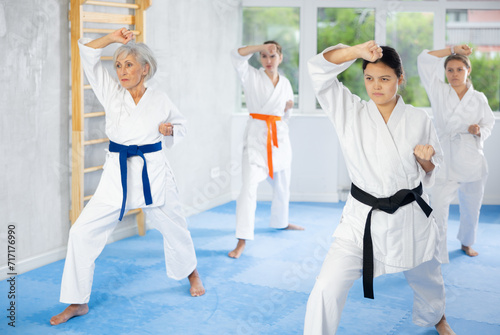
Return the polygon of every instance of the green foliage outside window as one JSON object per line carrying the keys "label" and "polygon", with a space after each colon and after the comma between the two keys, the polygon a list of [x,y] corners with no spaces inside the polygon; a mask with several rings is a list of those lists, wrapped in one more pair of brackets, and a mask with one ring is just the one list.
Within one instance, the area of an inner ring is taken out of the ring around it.
{"label": "green foliage outside window", "polygon": [[429,107],[430,105],[426,92],[420,80],[417,67],[417,56],[425,49],[432,50],[433,44],[433,25],[434,15],[431,13],[407,12],[397,12],[389,15],[386,25],[387,37],[387,44],[397,50],[401,57],[405,73],[406,84],[400,89],[400,93],[406,103],[419,107]]}
{"label": "green foliage outside window", "polygon": [[[425,12],[389,12],[385,24],[387,45],[395,48],[401,56],[405,72],[406,83],[400,89],[400,93],[406,103],[419,107],[426,107],[430,106],[428,98],[419,78],[417,68],[417,56],[423,49],[433,49],[434,14]],[[300,9],[295,7],[243,7],[243,36],[242,41],[244,45],[262,44],[265,40],[274,40],[282,45],[284,60],[279,68],[290,81],[295,95],[298,95],[299,65],[299,49]],[[317,53],[321,52],[328,47],[341,43],[348,45],[353,45],[374,39],[375,25],[375,10],[371,8],[318,8],[317,33]],[[472,68],[472,82],[476,90],[484,93],[487,97],[492,110],[496,111],[500,110],[500,65],[499,58],[487,53],[483,54],[476,52],[471,56]],[[339,80],[355,94],[366,100],[370,99],[366,93],[360,59],[359,60],[339,76]],[[258,55],[251,58],[250,63],[257,68],[261,67]],[[469,40],[463,42],[472,46]]]}
{"label": "green foliage outside window", "polygon": [[[356,45],[374,39],[374,33],[375,21],[373,9],[356,9],[334,8],[319,8],[318,13],[317,44],[317,52],[319,53],[328,47],[341,43],[347,45]],[[363,99],[368,100],[369,98],[366,93],[361,61],[357,61],[348,69],[339,75],[339,80],[353,93],[359,96]]]}
{"label": "green foliage outside window", "polygon": [[[471,75],[471,79],[474,89],[485,94],[488,100],[490,106],[493,111],[500,111],[500,61],[499,57],[491,57],[487,54],[482,54],[474,51],[470,58],[472,70]],[[473,45],[470,46],[474,49]]]}
{"label": "green foliage outside window", "polygon": [[[298,94],[299,64],[299,42],[300,20],[300,12],[299,8],[291,7],[244,7],[243,12],[243,34],[242,41],[244,45],[257,45],[269,40],[273,40],[277,42],[282,46],[283,56],[283,61],[279,68],[288,79],[291,83],[294,93]],[[261,67],[258,55],[254,55],[250,60],[250,64],[257,68]]]}

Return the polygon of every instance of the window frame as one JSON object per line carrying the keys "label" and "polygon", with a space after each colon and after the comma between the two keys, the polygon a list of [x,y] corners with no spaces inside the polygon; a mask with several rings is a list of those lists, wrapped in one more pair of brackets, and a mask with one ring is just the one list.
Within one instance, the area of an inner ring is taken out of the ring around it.
{"label": "window frame", "polygon": [[310,116],[317,115],[324,115],[323,111],[316,108],[316,100],[313,88],[307,72],[307,61],[316,54],[317,44],[317,16],[318,8],[373,8],[375,12],[375,40],[381,44],[386,44],[386,24],[388,12],[434,12],[433,37],[433,49],[440,49],[445,47],[446,35],[446,12],[450,9],[465,9],[500,10],[500,1],[427,0],[418,1],[396,0],[241,0],[242,7],[299,7],[300,17],[299,66],[299,75],[298,96],[299,108],[294,110],[294,114]]}

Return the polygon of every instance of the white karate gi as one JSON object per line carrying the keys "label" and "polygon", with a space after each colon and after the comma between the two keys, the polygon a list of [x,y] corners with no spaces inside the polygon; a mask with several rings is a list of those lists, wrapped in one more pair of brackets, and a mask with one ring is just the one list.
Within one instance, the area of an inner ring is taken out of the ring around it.
{"label": "white karate gi", "polygon": [[[271,211],[270,226],[274,228],[286,228],[289,224],[288,219],[289,207],[291,162],[292,154],[287,121],[290,117],[291,109],[284,113],[286,102],[294,99],[291,85],[287,78],[280,74],[276,88],[262,68],[258,70],[249,65],[248,61],[252,55],[242,56],[235,50],[231,53],[233,64],[240,79],[245,93],[247,109],[251,113],[279,116],[283,117],[281,121],[276,121],[278,146],[272,146],[273,179],[269,179],[273,186],[273,197]],[[269,172],[267,154],[267,136],[268,132],[266,121],[256,119],[249,117],[244,135],[244,143],[242,163],[242,187],[237,202],[236,217],[236,239],[254,240],[254,225],[258,184],[268,176]]]}
{"label": "white karate gi", "polygon": [[[143,145],[156,143],[163,140],[166,146],[170,147],[185,135],[184,119],[165,93],[149,87],[137,105],[128,91],[119,84],[103,67],[100,60],[102,49],[95,49],[85,46],[91,39],[81,39],[79,43],[81,59],[86,76],[96,95],[106,111],[106,133],[110,140],[123,145]],[[66,261],[62,280],[60,301],[64,303],[87,303],[90,297],[95,259],[99,256],[118,221],[122,200],[122,190],[119,160],[119,153],[108,152],[101,179],[94,195],[82,212],[70,231]],[[146,206],[143,192],[142,177],[143,160],[138,156],[128,157],[127,162],[127,194],[126,211],[135,208],[143,208],[149,222],[162,233],[164,240],[164,249],[168,276],[177,280],[187,277],[196,267],[197,262],[193,243],[181,210],[174,176],[162,150],[144,154],[146,159],[153,203]],[[174,123],[174,136],[165,137],[159,131],[159,124],[168,122]]]}
{"label": "white karate gi", "polygon": [[[442,159],[441,149],[431,121],[425,112],[405,104],[400,96],[387,124],[373,101],[364,101],[352,93],[338,81],[337,76],[351,65],[354,61],[338,65],[329,62],[320,54],[309,60],[309,70],[317,97],[322,107],[334,124],[352,182],[366,192],[378,198],[390,197],[401,189],[413,189],[421,183],[427,185],[433,183],[434,171],[425,173],[413,154],[416,145],[431,144],[437,152],[431,160],[437,167]],[[415,292],[413,321],[420,326],[434,326],[444,314],[444,287],[439,263],[435,256],[439,235],[433,216],[427,217],[415,201],[398,209],[393,215],[377,210],[373,211],[371,221],[374,261],[374,277],[384,274],[404,271],[408,282]],[[350,286],[362,275],[363,236],[366,219],[371,208],[355,199],[349,194],[340,222],[334,234],[335,239],[324,263],[308,301],[304,334],[335,334]],[[338,45],[324,51],[345,47]],[[425,192],[421,197],[428,202]]]}
{"label": "white karate gi", "polygon": [[[446,241],[446,233],[449,210],[449,206],[458,192],[460,208],[460,227],[457,237],[463,246],[471,246],[475,241],[477,228],[486,179],[488,174],[487,164],[483,151],[484,142],[490,135],[495,122],[493,113],[484,94],[477,91],[470,85],[466,93],[461,100],[454,89],[442,80],[444,72],[444,59],[428,54],[429,50],[425,50],[418,56],[418,71],[432,105],[437,133],[444,152],[445,163],[444,168],[436,176],[436,182],[432,190],[432,207],[441,233],[444,237],[440,246],[443,257],[442,262],[449,262]],[[480,136],[471,135],[468,131],[469,126],[477,123],[480,127]]]}

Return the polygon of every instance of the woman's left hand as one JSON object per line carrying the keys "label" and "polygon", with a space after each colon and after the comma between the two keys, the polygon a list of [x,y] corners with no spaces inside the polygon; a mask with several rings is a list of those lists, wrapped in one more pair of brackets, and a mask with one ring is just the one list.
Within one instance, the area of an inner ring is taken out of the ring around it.
{"label": "woman's left hand", "polygon": [[119,43],[126,44],[135,38],[133,32],[125,28],[121,28],[109,34],[110,38],[113,39],[114,42]]}
{"label": "woman's left hand", "polygon": [[472,124],[474,125],[470,125],[468,129],[468,132],[473,135],[480,136],[480,126],[476,124]]}
{"label": "woman's left hand", "polygon": [[286,113],[289,109],[293,108],[294,102],[292,100],[288,100],[286,103],[285,110]]}
{"label": "woman's left hand", "polygon": [[159,131],[162,135],[167,136],[173,136],[173,125],[170,123],[161,123],[159,127]]}
{"label": "woman's left hand", "polygon": [[418,161],[430,161],[433,156],[435,155],[435,151],[432,145],[428,144],[424,145],[417,145],[414,149],[414,154],[416,157]]}
{"label": "woman's left hand", "polygon": [[435,151],[432,145],[428,144],[424,144],[426,145],[417,145],[414,149],[414,154],[418,163],[419,163],[425,172],[428,173],[433,170],[434,170],[435,166],[432,162],[431,160],[434,155],[435,155]]}
{"label": "woman's left hand", "polygon": [[472,48],[471,48],[466,44],[461,44],[463,45],[458,45],[454,47],[454,51],[458,54],[466,56],[470,56],[472,53]]}

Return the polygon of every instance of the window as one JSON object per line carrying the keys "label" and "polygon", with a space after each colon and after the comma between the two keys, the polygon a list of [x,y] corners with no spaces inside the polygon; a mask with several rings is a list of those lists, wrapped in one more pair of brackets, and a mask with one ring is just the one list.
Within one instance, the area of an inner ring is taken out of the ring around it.
{"label": "window", "polygon": [[[283,56],[283,61],[280,66],[280,70],[289,80],[292,86],[295,98],[295,104],[294,109],[298,107],[299,67],[299,49],[300,9],[296,7],[244,7],[243,12],[243,30],[242,45],[257,45],[269,40],[273,40],[277,42],[282,46]],[[249,61],[251,65],[257,68],[261,67],[258,55],[254,55]]]}
{"label": "window", "polygon": [[[359,8],[318,8],[317,29],[317,53],[321,52],[328,47],[340,43],[348,45],[355,45],[370,40],[374,40],[374,34],[375,18],[373,9]],[[365,88],[361,62],[357,62],[339,76],[339,80],[347,86],[350,91],[364,99],[368,99]]]}
{"label": "window", "polygon": [[429,107],[430,105],[427,95],[424,88],[421,84],[417,68],[417,56],[425,49],[433,50],[433,30],[434,14],[423,12],[390,12],[386,21],[386,44],[397,50],[401,57],[405,74],[406,83],[400,88],[400,93],[405,103],[420,107]]}
{"label": "window", "polygon": [[447,11],[447,21],[450,22],[466,22],[467,20],[467,10],[453,9]]}
{"label": "window", "polygon": [[[496,0],[475,1],[471,0],[396,0],[392,1],[372,0],[352,0],[348,1],[328,0],[317,1],[295,0],[242,0],[243,8],[243,44],[258,44],[270,39],[276,39],[284,47],[284,62],[280,67],[292,84],[296,100],[295,113],[311,114],[320,112],[307,72],[307,60],[327,47],[340,43],[351,45],[374,39],[380,44],[393,46],[402,57],[406,81],[400,92],[406,103],[419,107],[426,107],[430,106],[425,90],[421,85],[417,70],[417,56],[424,49],[439,49],[453,45],[466,43],[472,46],[475,51],[471,57],[472,67],[472,79],[475,89],[484,93],[487,97],[493,111],[500,111],[500,3]],[[340,80],[354,93],[364,99],[368,99],[364,87],[360,62],[357,62],[340,76]],[[252,65],[260,67],[258,59],[253,57],[251,61]]]}
{"label": "window", "polygon": [[489,104],[493,111],[500,111],[500,10],[460,10],[463,20],[455,20],[456,16],[457,10],[447,10],[446,33],[446,46],[462,44],[467,44],[473,48],[473,53],[470,57],[472,67],[471,78],[472,83],[475,89],[485,94],[488,99]]}

